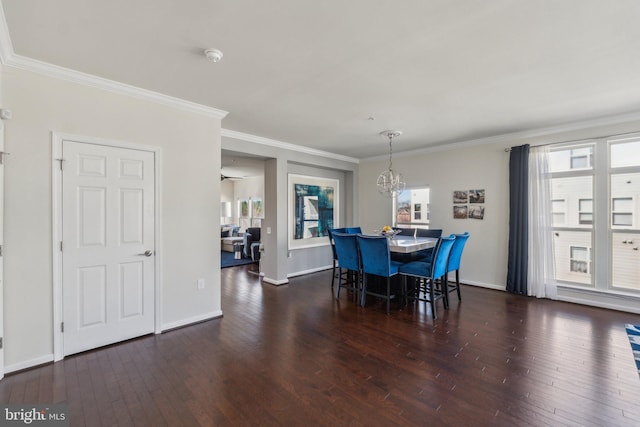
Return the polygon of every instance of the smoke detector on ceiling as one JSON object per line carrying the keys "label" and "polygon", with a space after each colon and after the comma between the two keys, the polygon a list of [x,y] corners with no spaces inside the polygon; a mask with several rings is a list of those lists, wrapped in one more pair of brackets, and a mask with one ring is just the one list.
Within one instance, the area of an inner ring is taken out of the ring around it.
{"label": "smoke detector on ceiling", "polygon": [[204,50],[204,53],[207,59],[212,62],[216,63],[222,60],[223,54],[220,50],[210,48]]}

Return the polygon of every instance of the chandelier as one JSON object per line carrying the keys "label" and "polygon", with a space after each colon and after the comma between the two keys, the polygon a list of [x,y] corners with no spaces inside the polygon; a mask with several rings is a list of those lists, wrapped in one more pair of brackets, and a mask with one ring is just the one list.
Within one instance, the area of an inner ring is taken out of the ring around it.
{"label": "chandelier", "polygon": [[402,175],[402,174],[393,171],[392,164],[392,142],[393,138],[402,135],[402,131],[387,130],[380,133],[380,134],[389,138],[389,165],[388,170],[382,172],[377,179],[377,187],[380,194],[391,198],[402,193],[405,188],[406,184]]}

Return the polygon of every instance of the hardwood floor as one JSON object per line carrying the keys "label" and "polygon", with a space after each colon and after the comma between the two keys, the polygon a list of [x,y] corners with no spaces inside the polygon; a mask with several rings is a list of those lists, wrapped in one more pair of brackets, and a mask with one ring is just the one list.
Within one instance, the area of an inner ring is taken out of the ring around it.
{"label": "hardwood floor", "polygon": [[272,425],[359,425],[363,426],[472,425],[640,425],[640,383],[623,323],[640,323],[638,315],[545,300],[539,300],[463,285],[461,304],[454,298],[447,313],[438,305],[439,318],[433,321],[427,307],[421,304],[400,310],[393,304],[391,315],[385,315],[385,306],[370,299],[367,308],[356,307],[345,291],[337,302],[330,288],[330,271],[294,278],[285,287],[259,283],[257,276],[246,273],[248,266],[222,269],[222,306],[225,317],[154,336],[149,336],[70,357],[61,362],[8,376],[0,382],[0,403],[68,403],[72,426],[129,425],[171,426]]}

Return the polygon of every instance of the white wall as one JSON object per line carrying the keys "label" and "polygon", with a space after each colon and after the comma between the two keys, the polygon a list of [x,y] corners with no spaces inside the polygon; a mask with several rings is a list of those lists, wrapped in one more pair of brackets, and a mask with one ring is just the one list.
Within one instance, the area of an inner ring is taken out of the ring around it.
{"label": "white wall", "polygon": [[[221,314],[219,256],[220,240],[217,236],[219,225],[220,120],[138,99],[10,68],[2,72],[2,89],[5,105],[13,111],[13,120],[6,122],[6,144],[12,160],[6,164],[5,217],[5,351],[7,367],[25,367],[32,363],[45,361],[52,355],[52,300],[51,131],[143,144],[161,148],[163,157],[161,207],[162,247],[162,325],[176,326],[182,323]],[[198,291],[195,285],[198,278],[205,278],[206,290]]]}

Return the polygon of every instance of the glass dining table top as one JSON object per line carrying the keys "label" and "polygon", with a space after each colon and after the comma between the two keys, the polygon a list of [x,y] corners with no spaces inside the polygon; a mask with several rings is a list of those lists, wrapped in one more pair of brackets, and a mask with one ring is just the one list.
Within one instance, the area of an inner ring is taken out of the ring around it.
{"label": "glass dining table top", "polygon": [[401,253],[411,253],[426,249],[435,247],[438,241],[438,238],[426,237],[416,237],[404,235],[397,235],[389,239],[390,252]]}

